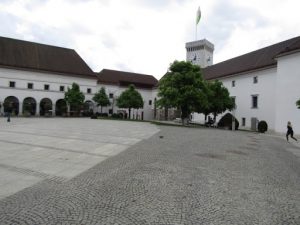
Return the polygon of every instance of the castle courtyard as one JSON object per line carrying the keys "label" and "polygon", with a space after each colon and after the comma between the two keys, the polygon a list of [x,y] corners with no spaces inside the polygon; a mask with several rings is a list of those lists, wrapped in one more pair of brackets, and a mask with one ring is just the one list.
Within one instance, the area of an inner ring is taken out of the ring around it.
{"label": "castle courtyard", "polygon": [[167,126],[157,126],[150,123],[106,120],[94,120],[87,118],[15,118],[9,123],[1,116],[0,126],[0,224],[176,224],[300,224],[300,144],[288,143],[283,137],[240,131],[231,131],[212,128],[191,128]]}

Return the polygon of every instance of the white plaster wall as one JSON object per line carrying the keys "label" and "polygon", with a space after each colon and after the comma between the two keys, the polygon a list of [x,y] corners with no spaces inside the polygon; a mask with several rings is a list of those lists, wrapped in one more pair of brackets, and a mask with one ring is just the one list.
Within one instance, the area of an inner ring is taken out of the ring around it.
{"label": "white plaster wall", "polygon": [[[229,91],[230,95],[235,97],[236,104],[237,106],[233,113],[234,113],[236,117],[240,124],[240,128],[250,129],[251,125],[251,118],[255,117],[259,120],[265,120],[268,124],[270,130],[275,130],[275,101],[276,87],[276,77],[277,73],[276,68],[272,68],[255,72],[238,75],[225,78],[220,80]],[[204,114],[193,114],[193,120],[196,122],[204,123]],[[252,95],[258,95],[258,108],[252,108]],[[242,117],[246,118],[246,126],[242,127]],[[256,75],[258,79],[258,83],[253,83],[253,79]],[[217,121],[221,118],[224,114],[217,116]],[[232,87],[232,81],[235,81],[235,87]]]}
{"label": "white plaster wall", "polygon": [[[143,118],[142,117],[142,112],[144,115],[144,120],[152,120],[153,118],[153,112],[152,108],[154,103],[154,101],[152,89],[146,89],[136,88],[136,89],[141,95],[143,99],[144,103],[144,105],[143,109],[133,109],[131,113],[131,118],[136,118],[137,114],[139,119]],[[121,93],[127,89],[127,87],[120,87],[116,85],[100,84],[99,84],[97,88],[99,90],[103,87],[104,87],[108,96],[111,92],[113,95],[113,99],[111,98],[110,97],[111,105],[107,107],[103,107],[102,112],[108,113],[109,109],[113,109],[113,113],[117,113],[118,111],[119,110],[125,110],[128,114],[128,110],[124,109],[120,109],[116,106],[116,100],[121,94]],[[149,105],[149,104],[149,100],[151,100],[153,104]],[[98,107],[98,112],[100,112],[100,107]]]}
{"label": "white plaster wall", "polygon": [[[254,117],[258,119],[259,121],[264,120],[266,121],[270,130],[275,130],[275,104],[276,100],[274,97],[276,93],[276,80],[277,72],[276,68],[264,70],[231,77],[227,78],[221,80],[226,88],[230,91],[230,96],[235,96],[236,104],[236,108],[233,113],[234,113],[240,124],[240,128],[251,129],[251,118]],[[258,95],[258,108],[252,108],[252,95]],[[244,128],[242,125],[242,118],[246,118],[246,125]],[[258,77],[258,83],[253,83],[253,78]],[[235,82],[235,87],[232,87],[232,83],[233,79]]]}
{"label": "white plaster wall", "polygon": [[287,121],[291,121],[292,123],[295,134],[300,134],[300,109],[297,108],[295,103],[300,97],[300,68],[299,70],[300,62],[300,53],[297,53],[290,55],[278,58],[278,76],[277,81],[276,104],[276,132],[286,132]]}
{"label": "white plaster wall", "polygon": [[[10,69],[0,68],[0,101],[2,105],[6,97],[10,96],[14,96],[18,98],[20,107],[26,97],[31,97],[35,99],[38,107],[40,102],[44,98],[49,98],[55,106],[56,101],[64,98],[64,92],[60,92],[60,86],[65,86],[65,91],[67,91],[67,88],[72,86],[73,81],[74,82],[80,85],[80,89],[85,95],[85,101],[92,100],[92,98],[97,89],[97,79],[88,79],[77,77],[66,76],[47,73],[34,72]],[[9,82],[14,80],[15,84],[15,88],[9,88]],[[27,86],[28,83],[33,83],[33,89],[28,89]],[[43,89],[45,84],[47,84],[50,86],[48,91]],[[87,94],[87,88],[91,88],[91,94]],[[36,112],[39,112],[38,108]]]}

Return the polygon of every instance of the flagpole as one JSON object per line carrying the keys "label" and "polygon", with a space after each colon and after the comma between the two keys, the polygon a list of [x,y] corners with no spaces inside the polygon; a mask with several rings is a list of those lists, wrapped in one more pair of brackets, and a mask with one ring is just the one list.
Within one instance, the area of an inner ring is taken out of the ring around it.
{"label": "flagpole", "polygon": [[196,32],[195,37],[197,42],[197,26],[200,20],[201,16],[201,11],[199,6],[196,14]]}

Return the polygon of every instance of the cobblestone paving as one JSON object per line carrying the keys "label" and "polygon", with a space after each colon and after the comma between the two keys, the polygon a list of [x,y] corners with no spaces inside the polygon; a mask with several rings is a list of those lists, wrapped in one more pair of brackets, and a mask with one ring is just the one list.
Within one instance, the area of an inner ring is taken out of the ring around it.
{"label": "cobblestone paving", "polygon": [[106,160],[71,180],[56,182],[46,180],[6,198],[0,201],[0,224],[140,224],[168,224],[172,225],[187,224],[223,224],[228,225],[257,224],[274,225],[291,224],[300,225],[300,158],[287,149],[293,148],[295,152],[300,149],[280,139],[246,132],[236,132],[213,129],[193,129],[173,127],[160,127],[161,131],[147,140],[142,141],[119,154]]}

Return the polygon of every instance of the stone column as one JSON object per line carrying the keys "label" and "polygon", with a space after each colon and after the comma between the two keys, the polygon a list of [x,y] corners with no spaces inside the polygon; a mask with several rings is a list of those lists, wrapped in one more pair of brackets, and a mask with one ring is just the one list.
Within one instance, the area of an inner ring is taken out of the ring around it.
{"label": "stone column", "polygon": [[52,116],[55,116],[55,109],[56,111],[55,101],[52,105]]}
{"label": "stone column", "polygon": [[40,105],[38,102],[36,105],[36,114],[34,115],[39,116],[40,116]]}
{"label": "stone column", "polygon": [[0,116],[4,115],[4,102],[0,102],[0,107],[1,105],[0,112]]}
{"label": "stone column", "polygon": [[23,102],[19,101],[19,114],[17,115],[22,116],[23,114]]}

